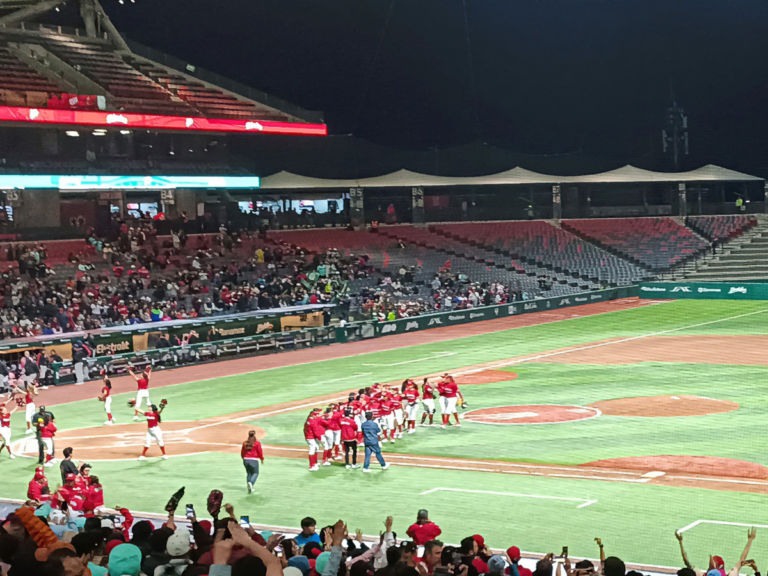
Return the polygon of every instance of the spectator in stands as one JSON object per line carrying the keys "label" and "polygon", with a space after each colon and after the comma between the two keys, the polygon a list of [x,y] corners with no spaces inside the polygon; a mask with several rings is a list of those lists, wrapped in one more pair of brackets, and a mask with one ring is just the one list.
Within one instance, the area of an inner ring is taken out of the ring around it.
{"label": "spectator in stands", "polygon": [[307,543],[314,542],[321,545],[320,536],[315,532],[316,528],[316,522],[314,518],[310,517],[306,517],[301,520],[301,533],[294,538],[297,545],[302,549]]}
{"label": "spectator in stands", "polygon": [[428,512],[425,508],[418,511],[416,522],[407,529],[406,533],[414,542],[417,546],[423,546],[427,541],[434,540],[441,535],[442,531],[439,526],[430,520]]}

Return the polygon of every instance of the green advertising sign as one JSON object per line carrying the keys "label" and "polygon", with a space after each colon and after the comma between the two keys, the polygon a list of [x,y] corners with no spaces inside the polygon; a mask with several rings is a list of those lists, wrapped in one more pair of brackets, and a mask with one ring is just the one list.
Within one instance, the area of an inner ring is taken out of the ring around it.
{"label": "green advertising sign", "polygon": [[748,283],[680,282],[650,282],[639,285],[639,297],[647,299],[721,299],[744,300],[768,300],[768,284],[762,283]]}

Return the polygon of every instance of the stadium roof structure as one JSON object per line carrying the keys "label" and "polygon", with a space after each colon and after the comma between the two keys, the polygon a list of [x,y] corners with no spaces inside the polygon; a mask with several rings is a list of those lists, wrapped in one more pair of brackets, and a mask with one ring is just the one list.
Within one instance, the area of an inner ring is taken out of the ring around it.
{"label": "stadium roof structure", "polygon": [[[0,121],[20,125],[38,124],[129,129],[133,128],[198,132],[205,131],[325,136],[327,132],[321,113],[304,110],[263,92],[218,76],[178,59],[126,40],[114,26],[97,0],[0,0]],[[61,7],[77,8],[85,29],[68,29],[35,21]]]}
{"label": "stadium roof structure", "polygon": [[628,165],[621,168],[597,174],[577,176],[564,176],[540,174],[519,167],[499,173],[485,176],[461,177],[438,176],[418,173],[406,170],[400,170],[386,175],[360,179],[327,179],[306,177],[286,172],[282,172],[263,178],[261,190],[288,189],[355,188],[469,186],[554,184],[599,184],[664,183],[737,182],[751,182],[764,181],[760,178],[714,165],[707,165],[692,171],[673,173],[648,171]]}

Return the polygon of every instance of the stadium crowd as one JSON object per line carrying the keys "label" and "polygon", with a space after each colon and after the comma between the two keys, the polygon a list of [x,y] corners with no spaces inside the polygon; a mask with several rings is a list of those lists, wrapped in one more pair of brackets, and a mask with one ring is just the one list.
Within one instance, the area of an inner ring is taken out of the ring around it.
{"label": "stadium crowd", "polygon": [[[404,531],[407,538],[398,538],[392,516],[385,518],[378,542],[366,542],[360,529],[352,535],[342,520],[318,529],[315,518],[302,518],[298,534],[280,534],[252,529],[248,515],[238,518],[232,505],[224,503],[222,492],[213,489],[205,504],[211,520],[198,519],[193,506],[187,506],[186,522],[178,526],[175,514],[185,490],[174,493],[165,508],[165,522],[137,521],[127,507],[103,508],[104,493],[87,465],[70,465],[77,472],[67,472],[62,464],[62,485],[51,497],[43,467],[36,470],[25,504],[0,521],[0,573],[4,576],[428,576],[628,576],[643,576],[615,556],[606,557],[603,542],[595,537],[599,561],[569,559],[566,547],[559,557],[551,553],[537,559],[522,559],[520,548],[511,544],[505,551],[492,551],[481,534],[467,534],[456,547],[439,541],[443,530],[429,518],[428,510],[418,510],[415,522]],[[747,559],[756,531],[749,530],[746,547],[733,568],[727,572],[721,556],[710,555],[708,570],[694,570],[686,554],[681,533],[677,535],[685,567],[677,571],[677,576],[738,576],[740,568],[748,566],[759,576],[755,561]]]}

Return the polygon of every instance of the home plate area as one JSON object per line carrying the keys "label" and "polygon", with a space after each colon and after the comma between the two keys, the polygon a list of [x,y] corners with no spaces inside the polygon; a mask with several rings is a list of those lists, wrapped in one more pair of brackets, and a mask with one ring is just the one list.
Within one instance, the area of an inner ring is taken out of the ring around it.
{"label": "home plate area", "polygon": [[541,424],[550,424],[572,422],[594,418],[602,414],[598,408],[570,405],[518,405],[516,406],[504,406],[473,410],[464,413],[463,418],[468,421],[485,424],[506,425]]}

